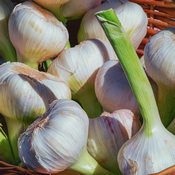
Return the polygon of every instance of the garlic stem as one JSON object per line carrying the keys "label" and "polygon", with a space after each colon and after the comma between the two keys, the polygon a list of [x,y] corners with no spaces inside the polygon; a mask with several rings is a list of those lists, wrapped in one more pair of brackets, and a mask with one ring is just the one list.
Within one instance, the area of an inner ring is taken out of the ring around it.
{"label": "garlic stem", "polygon": [[71,165],[71,169],[79,172],[85,175],[113,175],[113,174],[100,166],[89,154],[85,148],[84,150],[80,156],[80,157],[76,163],[72,166]]}
{"label": "garlic stem", "polygon": [[9,40],[9,36],[3,36],[5,35],[1,36],[0,47],[0,53],[4,60],[9,61],[16,61],[16,53],[14,48]]}
{"label": "garlic stem", "polygon": [[169,125],[173,119],[175,115],[175,93],[173,89],[171,89],[168,87],[162,84],[158,84],[158,97],[157,102],[161,118],[162,122],[166,128]]}
{"label": "garlic stem", "polygon": [[17,141],[20,134],[23,128],[24,131],[24,124],[21,124],[23,123],[16,120],[10,119],[6,117],[5,119],[7,124],[8,132],[9,140],[13,155],[15,160],[15,164],[19,164],[20,161],[18,153]]}
{"label": "garlic stem", "polygon": [[144,123],[144,131],[147,136],[149,136],[153,135],[153,130],[155,125],[161,124],[159,113],[151,86],[147,77],[142,67],[138,57],[134,49],[134,48],[129,40],[127,35],[124,31],[121,24],[114,11],[110,9],[110,10],[103,11],[96,14],[96,15],[102,26],[115,51],[124,70],[134,94],[138,102],[140,111],[143,117]]}
{"label": "garlic stem", "polygon": [[13,154],[10,146],[8,137],[7,136],[1,127],[1,123],[0,125],[0,160],[1,160],[5,161],[9,163],[13,163],[13,164],[15,163]]}
{"label": "garlic stem", "polygon": [[81,88],[83,89],[78,92],[80,93],[77,93],[72,97],[74,100],[79,102],[88,115],[89,117],[93,118],[99,116],[102,112],[102,108],[96,97],[96,96],[95,92],[94,87],[93,87],[89,85],[89,86],[85,87],[87,88]]}

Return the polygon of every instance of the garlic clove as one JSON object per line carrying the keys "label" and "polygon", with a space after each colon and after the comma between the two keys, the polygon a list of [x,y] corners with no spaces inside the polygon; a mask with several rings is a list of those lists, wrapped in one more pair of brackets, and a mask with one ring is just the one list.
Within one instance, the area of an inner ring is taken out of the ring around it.
{"label": "garlic clove", "polygon": [[16,61],[16,53],[9,38],[8,29],[8,19],[13,8],[13,5],[11,1],[7,0],[0,0],[0,55],[6,60],[12,61]]}
{"label": "garlic clove", "polygon": [[89,128],[88,142],[87,147],[88,151],[94,158],[98,162],[105,168],[114,172],[117,174],[119,173],[119,169],[117,165],[117,155],[119,150],[124,143],[134,135],[136,134],[136,133],[140,128],[140,122],[138,117],[134,116],[134,114],[129,110],[123,109],[121,110],[115,111],[112,113],[108,113],[106,112],[101,114],[101,116],[94,119],[90,119]]}
{"label": "garlic clove", "polygon": [[38,64],[47,59],[57,56],[64,48],[68,40],[68,32],[64,25],[54,17],[51,13],[34,3],[30,1],[25,2],[17,5],[14,9],[9,19],[9,32],[10,38],[13,44],[16,49],[18,56],[18,61],[28,64],[37,69]]}
{"label": "garlic clove", "polygon": [[175,91],[174,87],[175,83],[174,79],[175,77],[174,67],[175,63],[174,59],[175,55],[174,48],[175,50],[175,27],[174,27],[162,31],[153,36],[150,40],[145,47],[144,52],[145,69],[149,76],[157,83],[158,87],[158,97],[157,101],[160,114],[162,121],[166,127],[168,126],[173,119],[175,114],[174,105],[175,105],[175,101],[174,97]]}
{"label": "garlic clove", "polygon": [[107,1],[100,6],[94,9],[88,11],[83,18],[80,27],[78,34],[78,40],[79,42],[85,40],[93,38],[95,38],[103,40],[109,43],[110,44],[102,28],[98,22],[94,14],[99,11],[111,8],[113,8],[118,16],[125,30],[128,34],[135,48],[136,49],[137,49],[145,35],[146,35],[147,29],[147,24],[148,22],[147,17],[141,6],[135,3],[129,2],[122,3],[121,1],[114,1],[110,2]]}
{"label": "garlic clove", "polygon": [[[28,167],[36,171],[44,174],[61,172],[69,167],[74,167],[75,169],[79,166],[80,171],[82,174],[82,169],[84,174],[94,174],[94,172],[89,173],[92,169],[95,171],[97,167],[93,167],[93,164],[89,161],[90,165],[86,165],[78,166],[84,161],[87,162],[90,156],[88,154],[86,150],[86,145],[88,133],[88,129],[89,123],[88,117],[84,110],[81,108],[79,104],[71,100],[55,100],[50,106],[49,110],[42,116],[29,126],[29,127],[19,138],[18,142],[19,154],[22,162]],[[83,160],[82,153],[89,156]],[[112,175],[106,171],[105,171],[106,175]],[[91,158],[92,161],[96,161],[94,160]]]}
{"label": "garlic clove", "polygon": [[105,63],[104,64],[98,71],[95,82],[95,92],[98,100],[103,107],[105,111],[112,112],[116,110],[123,109],[128,109],[132,111],[133,113],[138,114],[139,112],[138,105],[134,96],[131,89],[127,79],[119,62],[120,61],[114,60],[110,60]]}
{"label": "garlic clove", "polygon": [[98,68],[102,66],[105,61],[109,59],[110,54],[103,43],[101,41],[97,40],[93,39],[95,40],[88,40],[81,43],[73,48],[67,49],[62,52],[53,62],[50,67],[49,66],[48,72],[56,76],[61,78],[68,84],[71,89],[73,97],[73,99],[75,99],[79,101],[88,115],[92,117],[100,115],[102,110],[96,98],[94,88],[94,84],[95,78]]}
{"label": "garlic clove", "polygon": [[69,88],[64,82],[49,74],[40,72],[29,67],[21,63],[8,63],[1,64],[0,69],[0,113],[3,114],[6,120],[8,128],[8,132],[11,143],[17,160],[18,155],[16,146],[17,142],[16,142],[19,135],[26,127],[30,123],[38,116],[43,114],[47,109],[52,101],[58,99],[71,99],[71,93]]}

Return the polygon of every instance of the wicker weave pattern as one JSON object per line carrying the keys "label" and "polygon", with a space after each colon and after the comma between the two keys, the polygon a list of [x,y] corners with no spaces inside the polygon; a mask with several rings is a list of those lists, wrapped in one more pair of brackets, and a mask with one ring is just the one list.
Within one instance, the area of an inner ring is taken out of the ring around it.
{"label": "wicker weave pattern", "polygon": [[[129,0],[136,3],[142,6],[148,17],[148,29],[147,34],[139,48],[137,52],[138,52],[139,55],[143,55],[143,50],[145,45],[148,41],[148,39],[159,31],[166,28],[174,26],[175,28],[175,2],[174,2],[170,0],[169,1],[167,0]],[[169,2],[170,1],[172,2]]]}

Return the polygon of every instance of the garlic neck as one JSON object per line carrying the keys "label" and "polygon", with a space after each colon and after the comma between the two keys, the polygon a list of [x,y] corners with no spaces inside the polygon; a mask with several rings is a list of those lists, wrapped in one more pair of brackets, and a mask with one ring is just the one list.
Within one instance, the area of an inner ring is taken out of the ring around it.
{"label": "garlic neck", "polygon": [[91,157],[87,151],[87,150],[85,147],[81,154],[77,162],[72,166],[71,165],[71,169],[81,173],[85,175],[114,175],[108,171],[100,166],[96,161],[96,160]]}
{"label": "garlic neck", "polygon": [[174,118],[175,116],[175,93],[173,89],[171,89],[165,85],[164,85],[160,83],[158,83],[158,97],[157,101],[160,114],[160,115],[162,122],[166,128],[169,125]]}

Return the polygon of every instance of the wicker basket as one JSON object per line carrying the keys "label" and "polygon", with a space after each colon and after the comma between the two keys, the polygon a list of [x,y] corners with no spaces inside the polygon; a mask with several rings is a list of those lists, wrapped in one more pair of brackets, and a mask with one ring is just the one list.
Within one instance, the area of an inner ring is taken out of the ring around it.
{"label": "wicker basket", "polygon": [[[136,3],[142,6],[148,17],[148,28],[146,37],[143,40],[137,52],[139,56],[142,56],[144,52],[143,52],[145,44],[148,42],[149,38],[155,34],[159,31],[165,28],[175,26],[175,1],[173,0],[129,0]],[[42,175],[39,173],[33,172],[27,169],[9,164],[2,161],[0,161],[0,174],[5,175]],[[79,27],[80,21],[76,21],[78,22],[70,22],[68,25],[68,30],[74,33],[73,38],[69,38],[75,43],[76,38],[75,37],[76,35],[75,30],[72,31],[72,27],[71,29],[72,24],[73,24],[75,28],[74,29],[78,29]],[[173,166],[161,172],[153,174],[151,175],[175,175],[175,166]],[[59,175],[77,175],[79,174],[67,171],[62,174],[61,172]],[[12,0],[10,1],[18,3],[20,2],[27,1],[25,0]]]}

